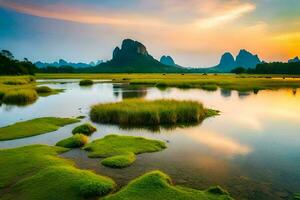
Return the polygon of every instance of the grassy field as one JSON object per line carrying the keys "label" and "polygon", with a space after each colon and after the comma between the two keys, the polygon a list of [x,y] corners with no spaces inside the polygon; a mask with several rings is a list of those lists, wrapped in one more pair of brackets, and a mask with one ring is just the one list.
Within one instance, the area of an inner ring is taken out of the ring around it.
{"label": "grassy field", "polygon": [[148,152],[154,152],[163,150],[166,146],[164,142],[156,140],[152,140],[139,137],[127,136],[109,135],[101,139],[96,140],[86,145],[84,149],[89,152],[88,156],[94,158],[104,158],[101,163],[104,165],[115,168],[120,168],[127,167],[135,161],[135,155]]}
{"label": "grassy field", "polygon": [[129,100],[125,100],[121,102],[95,105],[91,108],[90,115],[91,119],[96,122],[112,124],[129,125],[168,125],[193,124],[198,123],[202,121],[207,117],[217,114],[217,111],[210,110],[203,107],[203,105],[197,102],[189,101],[161,100],[149,101],[141,99],[131,99]]}
{"label": "grassy field", "polygon": [[282,75],[248,75],[220,74],[214,75],[216,74],[201,75],[203,74],[157,74],[37,74],[35,77],[45,79],[97,79],[110,80],[114,82],[126,82],[132,84],[141,84],[153,86],[164,87],[194,88],[201,88],[209,90],[214,90],[218,87],[230,90],[247,91],[268,89],[291,88],[300,88],[300,76]]}
{"label": "grassy field", "polygon": [[68,160],[58,157],[59,154],[68,150],[60,147],[54,147],[43,145],[33,145],[14,149],[0,150],[0,200],[31,200],[36,199],[59,200],[82,200],[88,198],[93,198],[102,196],[107,194],[113,190],[115,186],[114,181],[109,178],[99,175],[87,170],[81,170],[75,167],[74,163]]}
{"label": "grassy field", "polygon": [[108,196],[103,199],[108,200],[152,200],[156,200],[160,199],[167,200],[233,200],[226,191],[218,187],[211,188],[207,190],[203,191],[177,186],[172,185],[171,179],[165,174],[159,171],[154,171],[146,174],[136,179],[131,182],[127,186],[123,188],[118,192],[112,195]]}
{"label": "grassy field", "polygon": [[81,120],[69,118],[67,118],[66,118],[44,117],[46,118],[39,118],[31,120],[16,123],[5,127],[1,127],[0,130],[0,141],[6,140],[10,140],[15,139],[27,137],[38,135],[58,130],[59,128],[68,124],[79,122]]}

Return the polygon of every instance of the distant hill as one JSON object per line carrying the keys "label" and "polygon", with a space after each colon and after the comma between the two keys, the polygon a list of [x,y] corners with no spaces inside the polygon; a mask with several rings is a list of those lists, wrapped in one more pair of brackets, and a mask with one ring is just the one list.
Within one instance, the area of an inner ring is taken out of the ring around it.
{"label": "distant hill", "polygon": [[97,61],[97,63],[93,62],[87,63],[89,64],[85,63],[81,63],[83,62],[76,63],[68,62],[62,59],[61,59],[57,62],[50,63],[46,63],[39,61],[34,64],[39,68],[53,67],[57,67],[68,66],[76,68],[84,68],[98,65],[98,64],[102,63],[102,60]]}
{"label": "distant hill", "polygon": [[225,72],[229,72],[237,67],[250,68],[252,69],[256,67],[256,65],[262,63],[258,56],[259,55],[254,55],[246,50],[242,49],[237,56],[235,60],[231,53],[227,52],[226,53],[222,55],[220,62],[217,66],[211,68],[207,68],[211,70],[209,71]]}
{"label": "distant hill", "polygon": [[176,66],[175,62],[171,56],[169,56],[163,55],[160,60],[161,63],[165,65],[172,66]]}
{"label": "distant hill", "polygon": [[288,60],[288,63],[293,63],[300,62],[300,60],[298,56],[292,59]]}
{"label": "distant hill", "polygon": [[161,73],[166,72],[180,72],[186,69],[180,67],[174,66],[170,66],[163,64],[157,60],[152,57],[148,52],[145,46],[141,43],[137,41],[130,39],[125,39],[122,43],[121,47],[116,47],[113,52],[112,60],[100,64],[94,67],[88,68],[88,72],[95,72],[118,73],[138,73],[145,72],[152,73],[156,72]]}

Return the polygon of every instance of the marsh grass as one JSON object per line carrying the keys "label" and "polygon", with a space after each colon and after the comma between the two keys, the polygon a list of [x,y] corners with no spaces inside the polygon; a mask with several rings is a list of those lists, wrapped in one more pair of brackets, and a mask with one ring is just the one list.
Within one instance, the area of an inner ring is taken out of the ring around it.
{"label": "marsh grass", "polygon": [[40,87],[36,87],[35,89],[39,96],[46,97],[52,95],[58,94],[64,91],[64,89],[53,89],[47,86],[38,86]]}
{"label": "marsh grass", "polygon": [[14,149],[0,150],[0,191],[2,188],[5,192],[1,194],[1,199],[28,200],[36,199],[75,200],[89,199],[90,198],[95,199],[107,194],[113,190],[115,186],[114,181],[106,177],[98,175],[90,171],[86,170],[77,169],[72,161],[61,158],[59,154],[67,151],[68,149],[43,145],[32,145]]}
{"label": "marsh grass", "polygon": [[96,122],[112,124],[119,124],[123,126],[134,125],[164,125],[185,124],[189,124],[198,123],[205,119],[209,110],[205,109],[202,104],[192,101],[161,100],[148,101],[141,99],[129,99],[121,102],[95,105],[91,108],[90,115],[91,119]]}
{"label": "marsh grass", "polygon": [[49,132],[55,131],[59,129],[59,128],[68,124],[79,122],[81,120],[69,118],[67,118],[43,117],[45,118],[39,118],[31,120],[16,123],[8,126],[2,127],[0,129],[0,141],[6,140],[10,140],[15,139],[27,137],[38,135]]}
{"label": "marsh grass", "polygon": [[147,139],[142,137],[126,136],[112,135],[108,135],[101,139],[95,140],[84,147],[84,150],[89,151],[88,156],[94,158],[105,158],[101,163],[109,167],[117,168],[121,168],[126,167],[132,164],[135,160],[135,154],[148,153],[152,152],[161,151],[167,147],[163,141]]}
{"label": "marsh grass", "polygon": [[53,92],[53,89],[47,86],[41,86],[36,88],[37,93],[48,93]]}
{"label": "marsh grass", "polygon": [[86,135],[90,135],[96,131],[98,130],[92,125],[88,123],[84,123],[86,124],[83,124],[74,128],[72,131],[73,135],[74,134],[80,133]]}
{"label": "marsh grass", "polygon": [[60,141],[57,144],[56,142],[56,146],[58,146],[68,148],[78,148],[82,147],[86,144],[88,143],[88,137],[86,135],[82,134],[77,134],[73,135],[73,136]]}
{"label": "marsh grass", "polygon": [[31,89],[23,89],[21,90],[13,90],[6,93],[4,95],[2,99],[3,102],[7,104],[20,105],[24,105],[29,104],[36,101],[38,99],[38,95],[36,91]]}
{"label": "marsh grass", "polygon": [[213,193],[208,190],[198,190],[185,187],[178,186],[174,186],[170,177],[167,175],[159,171],[153,171],[145,174],[139,177],[132,181],[118,192],[114,194],[108,196],[103,199],[106,200],[127,200],[131,199],[138,200],[152,200],[156,199],[171,200],[233,200],[225,190],[221,189],[217,191],[221,193]]}
{"label": "marsh grass", "polygon": [[89,79],[84,79],[86,80],[81,80],[79,83],[80,86],[89,86],[94,84],[94,82],[93,81]]}

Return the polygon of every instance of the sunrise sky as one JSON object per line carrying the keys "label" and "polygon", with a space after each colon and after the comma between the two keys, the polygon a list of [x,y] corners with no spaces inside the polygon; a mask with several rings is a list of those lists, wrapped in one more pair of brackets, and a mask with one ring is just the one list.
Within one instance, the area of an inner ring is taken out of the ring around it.
{"label": "sunrise sky", "polygon": [[74,62],[88,62],[101,59],[106,60],[111,58],[112,50],[126,38],[132,38],[145,44],[150,54],[159,59],[163,54],[171,55],[179,65],[194,67],[209,67],[217,64],[222,54],[227,51],[232,52],[235,56],[240,49],[246,49],[259,56],[264,61],[285,61],[290,58],[300,55],[300,0],[181,0],[25,0],[0,0],[0,49],[7,49],[13,52],[17,58],[26,57],[33,61],[44,61],[51,62],[61,58]]}

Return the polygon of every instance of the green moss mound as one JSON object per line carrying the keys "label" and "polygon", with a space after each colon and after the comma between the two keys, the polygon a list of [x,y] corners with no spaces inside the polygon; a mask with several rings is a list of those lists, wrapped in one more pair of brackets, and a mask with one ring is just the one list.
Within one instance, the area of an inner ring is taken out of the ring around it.
{"label": "green moss mound", "polygon": [[85,80],[81,80],[79,83],[80,86],[86,86],[93,85],[94,82],[91,80],[87,79]]}
{"label": "green moss mound", "polygon": [[49,93],[53,91],[54,90],[47,86],[39,86],[41,87],[37,87],[36,90],[38,93]]}
{"label": "green moss mound", "polygon": [[135,161],[135,155],[148,152],[153,152],[160,151],[166,148],[166,146],[164,142],[157,140],[152,140],[141,137],[125,136],[113,135],[109,135],[101,139],[96,140],[86,145],[84,149],[89,152],[88,156],[94,158],[106,158],[101,163],[107,166],[117,168],[127,167]]}
{"label": "green moss mound", "polygon": [[90,116],[93,121],[103,123],[126,125],[163,125],[186,124],[192,124],[199,123],[207,117],[207,113],[210,109],[205,109],[202,104],[192,101],[161,100],[148,101],[141,99],[131,99],[129,100],[125,100],[121,102],[95,105],[92,108],[90,112]]}
{"label": "green moss mound", "polygon": [[45,117],[43,118],[39,118],[31,120],[20,122],[15,123],[15,124],[0,128],[0,141],[6,140],[10,140],[15,139],[27,137],[38,135],[58,130],[59,128],[68,124],[79,122],[79,120],[77,119],[67,118]]}
{"label": "green moss mound", "polygon": [[84,123],[86,124],[83,124],[74,128],[72,131],[73,134],[79,133],[87,135],[91,135],[93,133],[97,130],[95,127],[88,123]]}
{"label": "green moss mound", "polygon": [[35,90],[29,89],[23,89],[19,90],[13,90],[8,92],[4,94],[2,101],[7,104],[14,104],[21,105],[31,103],[37,100],[38,96],[37,92]]}
{"label": "green moss mound", "polygon": [[76,134],[71,137],[65,139],[58,142],[56,145],[57,146],[68,148],[78,148],[82,147],[86,144],[88,143],[88,137],[86,135],[80,134]]}
{"label": "green moss mound", "polygon": [[102,164],[105,166],[113,168],[124,168],[130,166],[136,159],[136,157],[134,153],[126,153],[126,154],[114,156],[106,158],[101,161],[101,165]]}
{"label": "green moss mound", "polygon": [[115,187],[115,183],[109,178],[97,175],[90,171],[77,169],[71,161],[59,157],[58,154],[66,151],[67,149],[59,147],[52,147],[44,145],[33,145],[14,149],[0,150],[0,191],[5,189],[5,192],[1,198],[3,200],[28,200],[37,199],[60,200],[81,200],[85,198],[90,198],[99,197],[109,193]]}
{"label": "green moss mound", "polygon": [[163,173],[159,171],[153,171],[146,174],[136,179],[131,182],[125,187],[118,192],[112,195],[110,195],[104,198],[106,200],[132,200],[130,199],[139,200],[152,200],[156,199],[171,200],[233,200],[228,194],[227,192],[219,193],[218,194],[212,193],[208,190],[204,191],[192,189],[184,187],[176,186],[172,185],[170,177]]}

